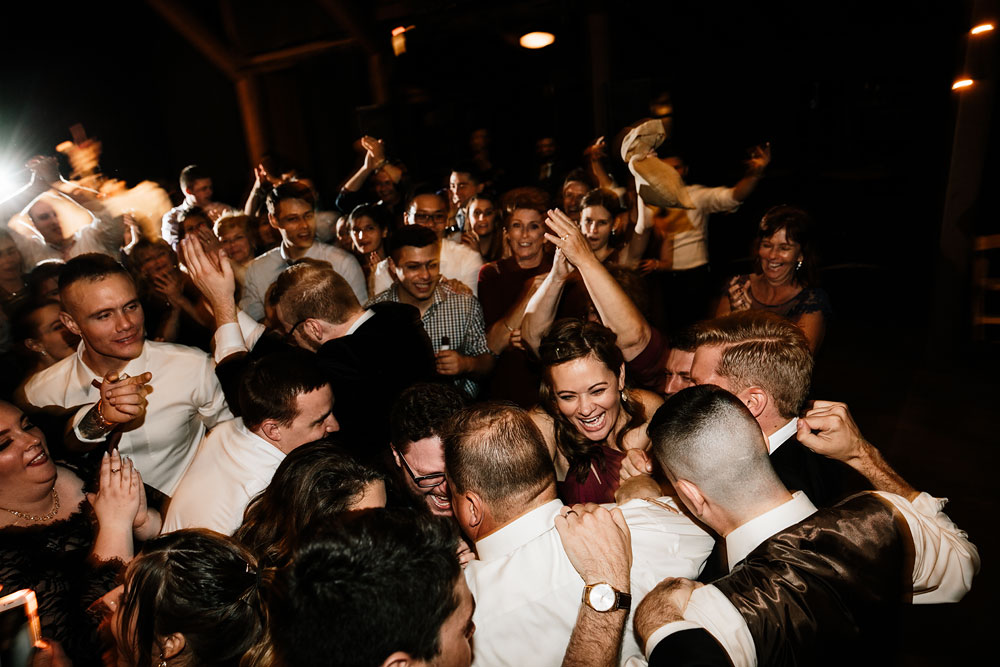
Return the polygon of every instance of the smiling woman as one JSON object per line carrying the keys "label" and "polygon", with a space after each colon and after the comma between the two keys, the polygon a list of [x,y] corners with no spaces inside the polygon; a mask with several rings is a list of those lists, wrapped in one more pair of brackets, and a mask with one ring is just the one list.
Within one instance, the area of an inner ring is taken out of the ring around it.
{"label": "smiling woman", "polygon": [[0,583],[6,593],[29,587],[36,592],[43,635],[60,643],[76,665],[100,664],[96,621],[86,613],[89,604],[114,587],[116,575],[133,554],[133,539],[146,539],[160,531],[159,514],[147,508],[141,478],[130,462],[116,454],[102,458],[99,490],[82,481],[90,476],[51,461],[43,433],[15,406],[0,401]]}
{"label": "smiling woman", "polygon": [[726,294],[720,299],[715,315],[720,316],[739,310],[767,310],[782,316],[798,325],[806,335],[813,353],[817,350],[824,336],[826,323],[832,312],[828,296],[823,289],[816,287],[817,262],[812,241],[812,220],[806,212],[794,206],[775,206],[763,215],[753,249],[756,263],[752,274],[736,276],[729,281]]}
{"label": "smiling woman", "polygon": [[540,392],[541,403],[531,414],[545,437],[556,468],[559,494],[564,503],[612,502],[619,483],[619,470],[627,449],[648,449],[650,442],[644,426],[663,400],[649,391],[631,389],[625,384],[624,359],[612,332],[600,324],[573,319],[564,319],[556,322],[540,344],[539,355],[545,372]]}

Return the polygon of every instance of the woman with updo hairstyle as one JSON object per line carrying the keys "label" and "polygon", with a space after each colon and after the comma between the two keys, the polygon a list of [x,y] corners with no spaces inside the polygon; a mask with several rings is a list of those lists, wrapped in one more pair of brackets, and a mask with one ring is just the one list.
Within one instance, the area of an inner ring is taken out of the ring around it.
{"label": "woman with updo hairstyle", "polygon": [[250,501],[245,511],[243,524],[233,536],[262,562],[275,568],[286,565],[299,540],[311,525],[327,522],[343,513],[373,507],[385,507],[386,491],[384,477],[381,473],[356,461],[340,448],[328,442],[320,441],[296,448],[280,464],[267,488]]}
{"label": "woman with updo hairstyle", "polygon": [[133,560],[126,571],[119,601],[110,605],[115,611],[110,625],[119,654],[119,663],[132,667],[207,666],[223,667],[256,664],[265,652],[266,618],[261,598],[262,576],[252,555],[230,538],[205,529],[187,529],[167,534],[149,542],[141,555]]}
{"label": "woman with updo hairstyle", "polygon": [[650,443],[646,430],[649,420],[663,401],[656,393],[628,387],[625,378],[624,359],[613,332],[601,324],[568,318],[556,321],[538,347],[543,370],[543,379],[540,391],[540,404],[531,414],[542,432],[555,465],[559,497],[567,504],[592,502],[599,503],[615,502],[614,494],[619,484],[619,471],[628,449],[649,449]]}
{"label": "woman with updo hairstyle", "polygon": [[789,205],[780,205],[769,209],[762,218],[753,247],[754,266],[751,273],[733,277],[728,283],[727,292],[720,300],[716,312],[718,316],[741,310],[766,310],[779,315],[798,325],[804,332],[814,353],[821,343],[825,333],[826,322],[833,312],[827,293],[816,285],[818,264],[812,235],[813,223],[810,215],[804,210]]}

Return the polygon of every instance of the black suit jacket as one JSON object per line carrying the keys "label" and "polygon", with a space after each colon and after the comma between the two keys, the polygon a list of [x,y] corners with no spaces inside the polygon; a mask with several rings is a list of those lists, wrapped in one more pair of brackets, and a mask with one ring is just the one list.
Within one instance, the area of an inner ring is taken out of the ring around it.
{"label": "black suit jacket", "polygon": [[[317,361],[328,374],[334,398],[333,413],[341,428],[335,439],[360,460],[374,464],[382,460],[389,441],[389,413],[393,404],[403,390],[418,382],[437,381],[434,353],[416,308],[408,304],[385,302],[372,305],[370,309],[374,314],[353,333],[327,342],[317,352]],[[271,353],[287,344],[279,334],[266,333],[248,354],[228,358],[217,366],[216,372],[232,411],[238,415],[238,397],[240,381],[252,360]]]}
{"label": "black suit jacket", "polygon": [[648,663],[650,667],[732,667],[733,663],[724,649],[707,630],[700,628],[682,630],[670,635],[658,643],[651,654]]}

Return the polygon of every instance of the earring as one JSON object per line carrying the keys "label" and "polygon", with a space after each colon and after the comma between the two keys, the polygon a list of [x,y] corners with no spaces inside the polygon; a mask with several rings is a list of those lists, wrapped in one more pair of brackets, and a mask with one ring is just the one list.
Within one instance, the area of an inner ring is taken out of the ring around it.
{"label": "earring", "polygon": [[796,270],[800,270],[801,269],[803,264],[803,260],[801,259],[797,262]]}
{"label": "earring", "polygon": [[157,667],[167,667],[167,662],[162,652],[159,655],[159,662]]}
{"label": "earring", "polygon": [[627,398],[625,393],[622,389],[620,392],[621,401],[622,403],[626,403],[627,402]]}

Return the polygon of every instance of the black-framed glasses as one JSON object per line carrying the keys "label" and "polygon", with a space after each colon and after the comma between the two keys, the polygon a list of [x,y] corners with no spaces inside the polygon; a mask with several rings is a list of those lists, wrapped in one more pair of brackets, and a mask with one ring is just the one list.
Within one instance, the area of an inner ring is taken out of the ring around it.
{"label": "black-framed glasses", "polygon": [[437,487],[445,481],[445,473],[441,472],[417,477],[408,464],[403,454],[394,448],[394,450],[399,457],[402,463],[404,468],[415,484],[420,488],[428,489]]}
{"label": "black-framed glasses", "polygon": [[309,319],[308,317],[300,320],[286,333],[284,339],[287,343],[294,344],[294,336],[296,329],[304,323]]}
{"label": "black-framed glasses", "polygon": [[447,218],[447,213],[443,212],[428,213],[424,213],[415,213],[413,216],[414,221],[419,224],[423,224],[431,221],[438,223],[445,221]]}

